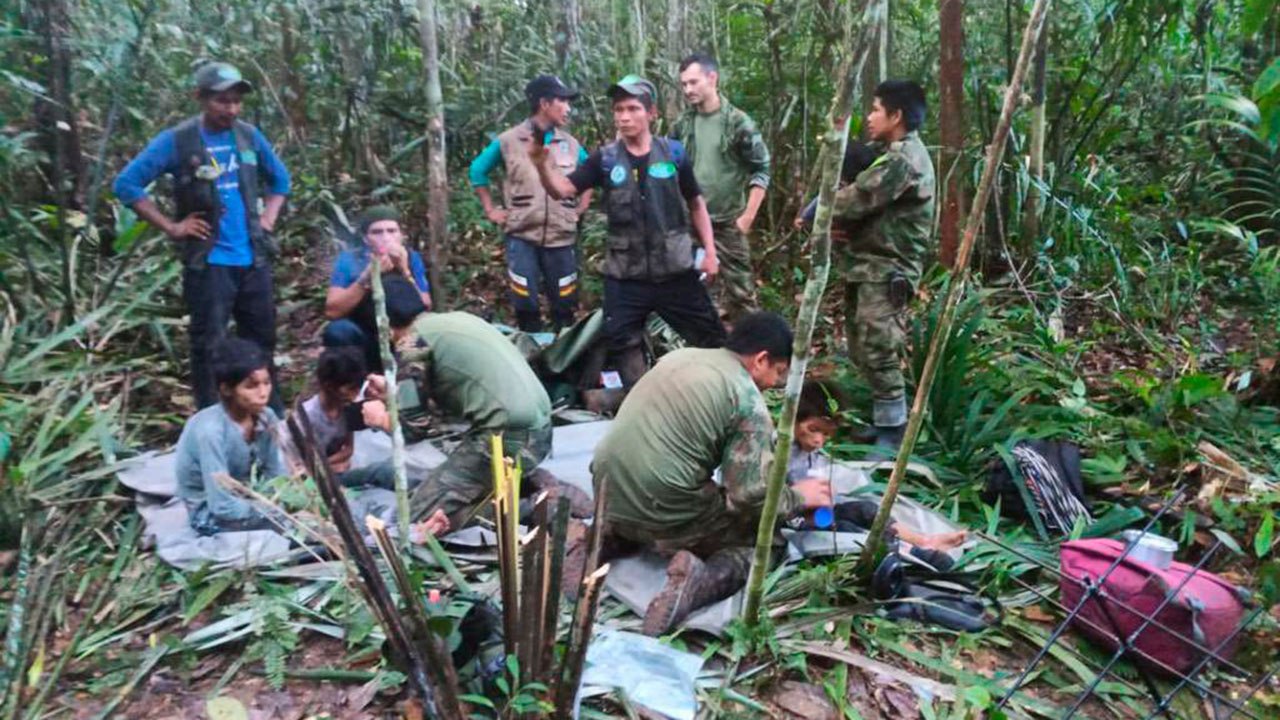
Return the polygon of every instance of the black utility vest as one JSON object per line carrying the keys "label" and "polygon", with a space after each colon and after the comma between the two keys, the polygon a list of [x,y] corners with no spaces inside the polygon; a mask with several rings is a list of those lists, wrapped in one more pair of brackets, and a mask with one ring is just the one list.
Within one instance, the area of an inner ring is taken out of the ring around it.
{"label": "black utility vest", "polygon": [[693,269],[693,255],[686,202],[680,190],[673,141],[655,136],[652,142],[643,190],[638,182],[628,154],[619,140],[602,147],[602,166],[604,174],[602,205],[607,218],[608,235],[603,274],[616,279],[641,280],[662,280]]}
{"label": "black utility vest", "polygon": [[[205,268],[208,254],[216,243],[223,208],[216,185],[217,177],[207,170],[201,178],[200,168],[210,166],[210,156],[200,132],[202,116],[195,116],[174,127],[176,149],[179,159],[179,169],[174,178],[174,197],[179,220],[198,211],[211,226],[210,238],[205,241],[189,238],[179,241],[180,255],[187,268]],[[259,224],[260,175],[261,169],[254,146],[252,126],[237,120],[233,127],[237,154],[239,191],[242,196],[255,267],[267,265],[275,254],[273,241]]]}

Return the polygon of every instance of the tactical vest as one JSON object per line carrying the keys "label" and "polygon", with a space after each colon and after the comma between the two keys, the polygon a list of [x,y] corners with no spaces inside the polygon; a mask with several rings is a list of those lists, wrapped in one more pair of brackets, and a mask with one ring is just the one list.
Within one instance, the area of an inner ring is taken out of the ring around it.
{"label": "tactical vest", "polygon": [[[576,243],[578,219],[576,211],[576,200],[572,198],[557,200],[551,197],[542,186],[537,170],[528,156],[527,144],[533,140],[535,131],[531,122],[525,121],[500,134],[498,138],[505,165],[506,175],[503,185],[504,203],[508,213],[504,231],[507,235],[529,241],[544,247],[561,247]],[[574,138],[560,129],[556,129],[547,150],[557,170],[566,176],[578,166],[581,145]]]}
{"label": "tactical vest", "polygon": [[618,140],[601,149],[604,178],[602,204],[607,220],[608,232],[603,272],[606,276],[619,279],[661,280],[693,269],[693,253],[686,202],[680,190],[677,166],[683,155],[683,148],[677,141],[654,137],[652,143],[643,191],[638,183],[629,156]]}
{"label": "tactical vest", "polygon": [[[179,253],[185,265],[191,268],[204,268],[209,253],[216,243],[223,206],[216,186],[217,178],[200,178],[198,169],[208,165],[210,157],[200,132],[201,116],[195,116],[174,127],[176,149],[179,159],[179,169],[174,178],[174,194],[178,217],[183,219],[192,213],[203,213],[211,228],[209,240],[185,238],[179,242]],[[254,145],[252,125],[237,120],[233,126],[237,154],[239,191],[243,201],[255,266],[267,265],[275,254],[274,242],[259,224],[260,175],[261,171]]]}

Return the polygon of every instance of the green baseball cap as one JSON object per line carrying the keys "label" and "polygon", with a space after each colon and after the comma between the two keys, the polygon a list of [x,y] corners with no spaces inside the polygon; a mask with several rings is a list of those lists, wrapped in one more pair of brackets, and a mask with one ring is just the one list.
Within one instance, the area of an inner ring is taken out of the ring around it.
{"label": "green baseball cap", "polygon": [[629,74],[608,88],[607,95],[614,100],[620,95],[625,95],[638,98],[647,96],[651,103],[656,102],[657,98],[656,87],[648,80],[634,74]]}
{"label": "green baseball cap", "polygon": [[206,92],[221,92],[234,88],[240,89],[242,93],[248,93],[254,90],[252,84],[245,80],[237,68],[227,63],[219,62],[211,62],[203,65],[196,70],[194,76],[195,84],[198,90]]}

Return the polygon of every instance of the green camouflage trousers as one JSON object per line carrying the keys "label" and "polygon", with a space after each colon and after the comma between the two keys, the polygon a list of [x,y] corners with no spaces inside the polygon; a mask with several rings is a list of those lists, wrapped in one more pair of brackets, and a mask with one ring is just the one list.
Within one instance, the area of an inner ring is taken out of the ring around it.
{"label": "green camouflage trousers", "polygon": [[904,383],[902,364],[906,351],[906,335],[907,313],[910,290],[898,292],[902,297],[894,297],[890,290],[891,282],[849,282],[845,284],[845,316],[847,351],[852,361],[871,387],[875,404],[874,424],[878,426],[897,426],[905,422]]}
{"label": "green camouflage trousers", "polygon": [[[724,560],[744,583],[750,571],[759,520],[758,516],[733,513],[727,511],[693,524],[667,529],[657,529],[633,525],[623,522],[611,522],[607,525],[602,555],[605,560],[650,546],[663,556],[671,557],[681,550],[688,550],[705,561],[714,555]],[[773,558],[776,562],[784,554],[779,552],[785,543],[780,534],[775,534]]]}
{"label": "green camouflage trousers", "polygon": [[[426,518],[440,508],[448,516],[452,529],[460,529],[482,509],[481,505],[490,497],[493,489],[493,479],[491,455],[491,430],[476,429],[468,432],[442,465],[431,471],[423,482],[415,488],[410,499],[411,517],[416,522]],[[552,428],[549,424],[543,428],[532,430],[508,430],[503,433],[503,452],[506,457],[517,458],[523,471],[530,472],[547,457],[550,451],[552,440]]]}
{"label": "green camouflage trousers", "polygon": [[714,241],[720,268],[719,276],[710,284],[714,300],[724,319],[731,323],[741,316],[757,308],[755,279],[752,265],[749,238],[739,231],[733,221],[713,224]]}

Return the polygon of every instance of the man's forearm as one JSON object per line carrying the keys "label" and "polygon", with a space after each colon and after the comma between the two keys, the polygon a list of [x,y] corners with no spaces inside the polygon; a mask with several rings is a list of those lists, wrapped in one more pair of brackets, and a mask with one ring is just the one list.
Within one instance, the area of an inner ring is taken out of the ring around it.
{"label": "man's forearm", "polygon": [[332,320],[348,316],[363,299],[368,291],[364,286],[364,274],[350,286],[344,288],[330,287],[326,298],[325,309],[326,318]]}
{"label": "man's forearm", "polygon": [[576,213],[580,218],[586,211],[590,205],[593,195],[593,189],[588,189],[579,196],[577,205],[576,206]]}
{"label": "man's forearm", "polygon": [[269,220],[270,224],[274,225],[287,199],[285,195],[281,194],[269,194],[264,199],[264,206],[263,217]]}
{"label": "man's forearm", "polygon": [[708,255],[715,255],[714,236],[711,221],[704,198],[700,195],[689,202],[690,217],[699,240]]}
{"label": "man's forearm", "polygon": [[483,211],[487,214],[491,213],[494,209],[493,198],[488,186],[475,186],[474,190],[481,203]]}
{"label": "man's forearm", "polygon": [[577,188],[563,175],[548,168],[544,162],[533,162],[538,172],[540,180],[545,190],[555,199],[561,199],[572,198],[578,195]]}
{"label": "man's forearm", "polygon": [[766,188],[759,185],[752,184],[749,188],[746,207],[744,214],[748,219],[754,220],[758,215],[763,203],[766,193]]}
{"label": "man's forearm", "polygon": [[134,212],[145,221],[168,235],[173,235],[174,222],[164,214],[150,197],[142,197],[131,206]]}

